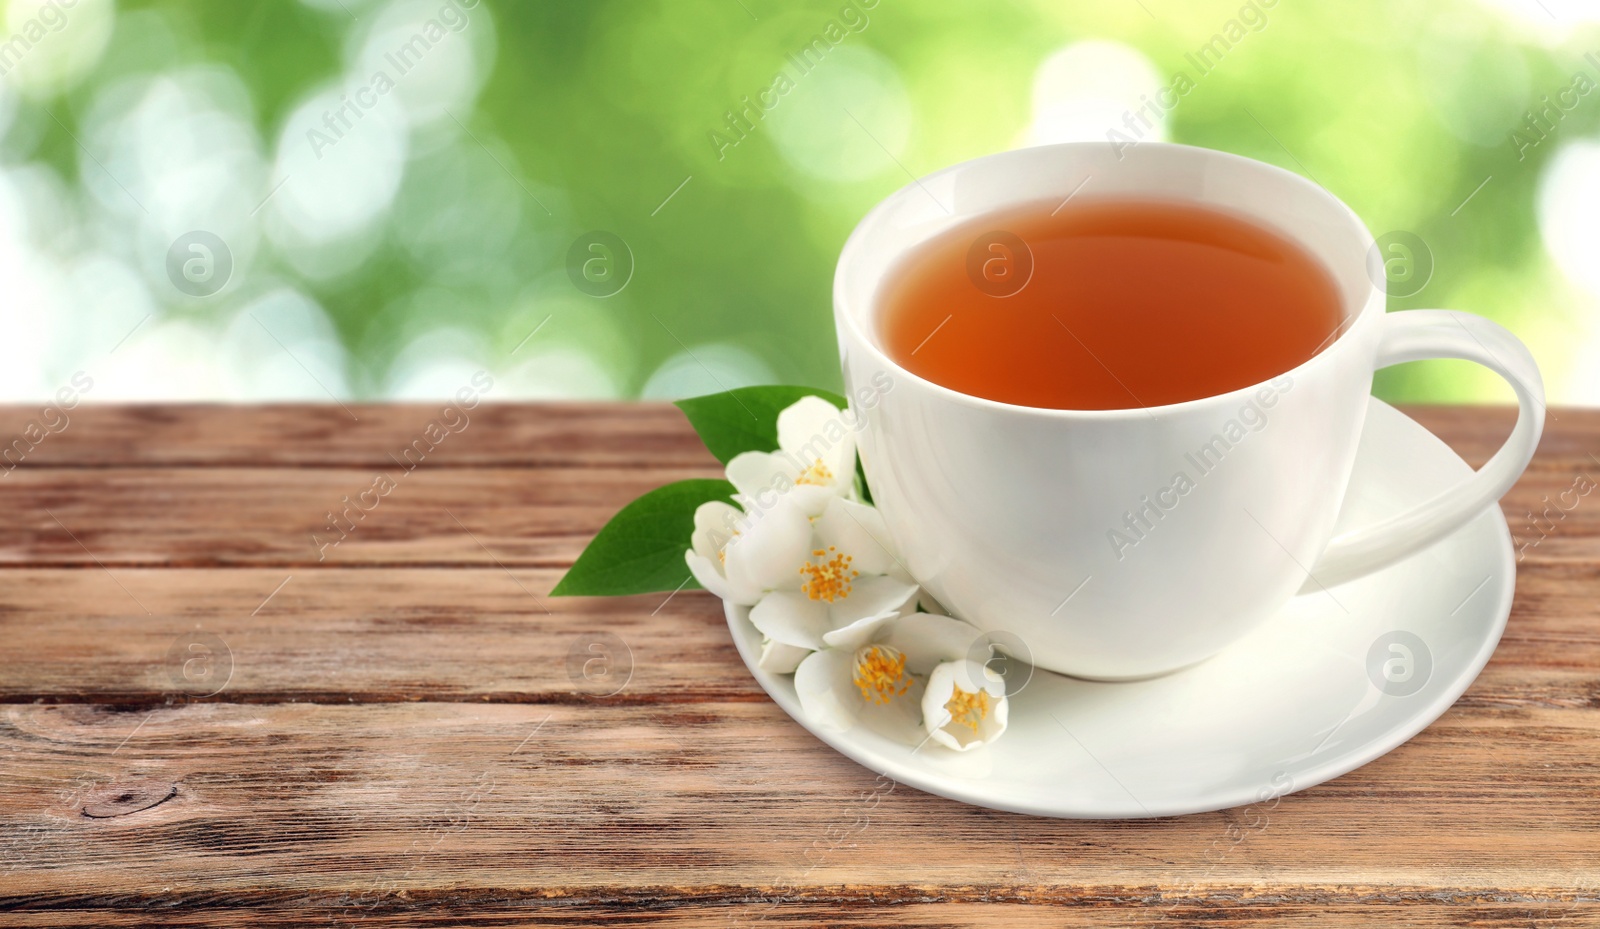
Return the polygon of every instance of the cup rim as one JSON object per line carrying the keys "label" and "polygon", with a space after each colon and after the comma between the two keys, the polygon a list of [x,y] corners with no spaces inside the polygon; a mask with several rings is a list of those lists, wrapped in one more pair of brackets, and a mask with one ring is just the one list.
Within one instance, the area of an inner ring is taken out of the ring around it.
{"label": "cup rim", "polygon": [[[889,371],[897,381],[903,377],[946,399],[980,409],[1009,412],[1054,420],[1094,420],[1111,421],[1144,417],[1153,413],[1176,413],[1238,400],[1284,377],[1293,377],[1323,364],[1341,345],[1350,343],[1357,332],[1371,328],[1386,311],[1386,292],[1370,281],[1365,302],[1348,318],[1343,330],[1334,339],[1297,366],[1248,385],[1220,393],[1173,403],[1110,409],[1082,410],[1027,406],[964,393],[918,375],[888,356],[871,333],[865,331],[845,294],[844,271],[863,249],[871,227],[891,208],[909,195],[921,192],[923,184],[982,163],[1003,161],[1024,152],[1036,153],[1040,150],[1068,151],[1104,146],[1109,143],[1087,141],[1059,143],[997,152],[960,162],[912,181],[885,197],[863,216],[845,242],[836,265],[833,287],[835,325],[842,343],[847,327],[854,343],[867,350],[877,365]],[[1254,170],[1274,174],[1330,203],[1348,223],[1369,254],[1375,239],[1360,217],[1339,197],[1306,177],[1272,164],[1228,152],[1197,146],[1163,142],[1141,142],[1138,147],[1179,151],[1193,157],[1235,162]]]}

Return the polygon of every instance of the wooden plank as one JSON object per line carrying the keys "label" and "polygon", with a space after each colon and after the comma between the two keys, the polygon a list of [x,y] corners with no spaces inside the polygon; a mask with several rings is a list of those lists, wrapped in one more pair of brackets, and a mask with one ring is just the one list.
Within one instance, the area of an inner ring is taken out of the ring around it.
{"label": "wooden plank", "polygon": [[[0,571],[0,702],[91,702],[126,706],[213,693],[227,679],[218,699],[233,702],[372,702],[426,700],[568,702],[603,693],[615,701],[766,700],[738,658],[717,600],[700,591],[621,598],[547,598],[559,571],[425,568],[284,572],[255,569],[118,569],[115,581],[99,570],[39,569]],[[208,678],[203,664],[184,670],[191,641],[211,650],[218,669]]]}
{"label": "wooden plank", "polygon": [[[351,404],[354,420],[340,407],[327,404],[102,404],[87,402],[64,414],[68,421],[25,454],[0,460],[0,476],[12,467],[206,466],[383,468],[443,416],[443,404]],[[464,413],[468,423],[451,432],[428,461],[430,467],[541,467],[590,464],[608,467],[698,467],[711,461],[680,412],[665,403],[506,403],[487,401]],[[1405,412],[1445,439],[1474,466],[1487,459],[1510,431],[1516,410],[1498,406],[1406,405]],[[1600,410],[1568,408],[1549,411],[1540,457],[1581,459],[1600,454]],[[41,420],[39,406],[0,405],[0,451]]]}
{"label": "wooden plank", "polygon": [[1595,806],[1600,715],[1596,708],[1453,710],[1409,745],[1343,777],[1265,807],[1151,821],[1075,822],[989,812],[894,785],[830,751],[765,702],[684,706],[523,706],[420,703],[363,706],[187,704],[128,712],[81,706],[6,708],[0,738],[8,773],[0,804],[12,868],[0,884],[0,906],[110,907],[122,899],[272,904],[290,897],[445,892],[459,901],[512,888],[601,903],[613,894],[682,897],[728,906],[759,898],[838,892],[862,900],[921,887],[968,902],[1020,890],[1065,904],[1189,901],[1229,907],[1251,892],[1309,902],[1376,904],[1440,894],[1452,899],[1555,900],[1600,888],[1600,819]]}
{"label": "wooden plank", "polygon": [[[638,495],[675,479],[721,476],[715,465],[700,468],[426,469],[403,473],[319,468],[19,469],[0,482],[0,509],[9,515],[8,532],[0,537],[0,565],[157,566],[279,566],[287,569],[360,565],[567,566],[613,514]],[[1526,562],[1593,563],[1600,555],[1600,466],[1582,472],[1571,462],[1540,461],[1501,503]]]}
{"label": "wooden plank", "polygon": [[[1442,438],[1472,466],[1478,467],[1496,451],[1510,433],[1517,416],[1516,408],[1500,406],[1455,405],[1404,405],[1402,411]],[[1565,461],[1577,466],[1583,463],[1600,475],[1600,409],[1578,408],[1556,408],[1546,410],[1545,427],[1536,460],[1542,462]]]}
{"label": "wooden plank", "polygon": [[[1600,476],[1600,412],[1557,410],[1533,468],[1504,505],[1524,545],[1514,612],[1497,656],[1455,708],[1402,748],[1331,783],[1285,798],[1262,819],[1242,810],[1156,821],[1083,824],[992,813],[884,784],[807,735],[761,694],[737,661],[715,600],[700,592],[611,600],[548,600],[545,593],[595,530],[624,502],[665,480],[719,473],[674,410],[606,405],[482,407],[321,562],[309,537],[326,511],[363,487],[433,414],[428,407],[356,407],[356,422],[334,407],[82,407],[13,472],[0,467],[0,505],[13,519],[0,548],[0,695],[0,920],[5,925],[608,925],[649,920],[675,926],[804,924],[950,926],[1249,925],[1600,926],[1600,629],[1592,621],[1600,579],[1600,493],[1571,497],[1576,481]],[[1412,410],[1476,465],[1495,450],[1513,418],[1507,410]],[[226,688],[206,697],[169,654],[197,634],[219,635],[233,667]],[[632,675],[618,694],[567,670],[573,645],[614,644],[626,644]],[[1575,506],[1535,519],[1566,490]]]}
{"label": "wooden plank", "polygon": [[427,564],[539,566],[568,565],[606,521],[629,501],[662,484],[681,479],[722,475],[713,467],[690,469],[653,468],[427,469],[425,465],[410,473],[311,468],[75,469],[19,469],[0,483],[0,509],[9,514],[8,532],[0,539],[0,564],[107,566],[198,566],[271,565],[293,568],[358,564]]}
{"label": "wooden plank", "polygon": [[[735,653],[718,601],[702,590],[624,598],[547,598],[560,572],[547,569],[359,569],[304,571],[257,569],[116,569],[114,579],[100,569],[57,569],[0,570],[0,703],[68,702],[143,705],[194,696],[210,689],[186,677],[180,653],[203,632],[222,638],[218,661],[232,663],[226,687],[215,699],[233,702],[383,702],[416,700],[533,703],[569,702],[619,686],[617,677],[601,679],[608,666],[628,678],[612,702],[766,700]],[[1468,706],[1591,706],[1600,660],[1600,626],[1593,617],[1600,568],[1554,563],[1532,563],[1522,566],[1512,617],[1492,665],[1462,701]],[[590,667],[594,681],[566,665],[570,653],[613,657]]]}
{"label": "wooden plank", "polygon": [[[39,406],[0,405],[0,452],[12,448],[12,455],[0,458],[0,476],[12,468],[141,466],[152,467],[258,467],[385,468],[426,435],[430,423],[437,423],[446,435],[425,459],[428,467],[539,467],[585,465],[608,467],[697,467],[713,461],[675,406],[659,403],[503,403],[486,400],[473,409],[444,414],[445,404],[274,404],[241,406],[220,404],[82,404],[75,409],[42,417]],[[12,447],[32,422],[44,440]]]}
{"label": "wooden plank", "polygon": [[[468,428],[408,472],[391,458],[431,408],[358,408],[368,415],[341,433],[338,407],[274,406],[248,415],[215,407],[80,407],[69,429],[46,440],[12,472],[0,467],[0,507],[12,515],[10,532],[0,539],[0,564],[41,565],[310,566],[412,564],[555,566],[568,564],[610,515],[634,497],[670,480],[721,475],[674,408],[657,405],[484,406]],[[1549,424],[1539,457],[1502,506],[1528,560],[1578,562],[1600,558],[1600,440],[1600,411],[1562,410]],[[1509,430],[1511,411],[1421,407],[1411,412],[1447,438],[1474,464],[1481,464]],[[95,467],[45,467],[66,460]]]}
{"label": "wooden plank", "polygon": [[[1252,886],[1213,895],[1209,903],[1165,902],[1151,894],[1130,901],[1086,887],[1067,900],[1021,887],[945,888],[917,885],[855,892],[849,889],[772,901],[763,900],[759,910],[697,897],[674,897],[661,888],[623,889],[606,897],[552,897],[542,890],[497,889],[486,893],[413,894],[350,914],[315,897],[298,897],[332,916],[313,923],[298,905],[245,903],[233,894],[207,897],[204,909],[173,909],[168,898],[122,898],[123,905],[156,908],[160,916],[95,909],[7,913],[6,926],[76,928],[88,924],[111,927],[180,927],[227,925],[296,928],[348,925],[458,929],[462,927],[612,927],[645,923],[671,929],[742,929],[796,925],[879,929],[887,925],[926,929],[1092,929],[1159,925],[1220,927],[1333,926],[1367,929],[1470,927],[1477,929],[1526,929],[1530,926],[1600,927],[1600,915],[1592,904],[1550,899],[1533,892],[1486,896],[1472,893],[1414,892],[1391,888],[1380,894],[1362,894],[1363,888],[1334,888],[1325,899],[1305,899]],[[745,888],[722,888],[730,897]]]}

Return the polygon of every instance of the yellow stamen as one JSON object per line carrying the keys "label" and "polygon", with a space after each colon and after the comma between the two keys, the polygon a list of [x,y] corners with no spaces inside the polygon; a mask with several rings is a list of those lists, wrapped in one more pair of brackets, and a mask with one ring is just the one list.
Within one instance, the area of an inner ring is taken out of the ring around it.
{"label": "yellow stamen", "polygon": [[905,694],[910,684],[910,678],[905,669],[905,657],[899,650],[889,646],[873,645],[858,651],[853,680],[864,700],[870,703],[887,704],[893,697]]}
{"label": "yellow stamen", "polygon": [[722,543],[717,552],[719,562],[726,565],[726,551],[728,546],[734,543],[741,534],[738,529],[732,529],[731,534],[726,541]]}
{"label": "yellow stamen", "polygon": [[802,590],[813,600],[825,600],[831,602],[849,597],[853,581],[860,573],[850,567],[853,557],[836,551],[836,547],[831,546],[826,549],[817,549],[812,552],[812,560],[801,567],[799,573],[807,578],[802,584]]}
{"label": "yellow stamen", "polygon": [[817,459],[814,463],[797,477],[795,483],[801,485],[807,485],[826,486],[832,484],[833,474],[821,459]]}
{"label": "yellow stamen", "polygon": [[975,693],[968,692],[956,685],[953,689],[952,697],[945,703],[945,708],[951,717],[951,722],[966,726],[976,733],[981,722],[988,717],[990,709],[990,697],[987,691],[981,688]]}

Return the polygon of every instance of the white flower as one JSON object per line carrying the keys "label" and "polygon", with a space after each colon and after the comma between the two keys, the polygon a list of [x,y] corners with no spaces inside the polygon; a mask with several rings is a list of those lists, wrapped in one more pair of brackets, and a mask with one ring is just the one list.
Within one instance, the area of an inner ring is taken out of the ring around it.
{"label": "white flower", "polygon": [[690,549],[686,551],[686,563],[700,585],[728,602],[748,606],[756,604],[767,591],[798,586],[797,566],[805,562],[813,548],[811,521],[791,502],[781,500],[771,508],[752,517],[725,502],[711,501],[697,507]]}
{"label": "white flower", "polygon": [[822,514],[831,498],[853,498],[856,461],[854,434],[846,424],[844,413],[822,398],[807,395],[780,412],[777,419],[779,449],[774,452],[744,452],[730,460],[725,471],[747,510],[767,509],[773,496],[791,497],[809,517]]}
{"label": "white flower", "polygon": [[951,749],[964,751],[992,742],[1003,734],[1007,725],[1008,708],[1004,679],[996,672],[978,661],[965,657],[939,664],[931,671],[921,702],[925,728],[930,738]]}
{"label": "white flower", "polygon": [[[792,674],[805,716],[828,728],[847,728],[868,714],[885,714],[882,722],[959,752],[989,744],[1006,731],[1008,709],[1003,678],[979,661],[979,630],[947,615],[910,577],[877,509],[854,500],[855,445],[843,413],[818,397],[804,397],[778,415],[779,451],[738,454],[726,467],[740,508],[718,501],[697,508],[686,564],[703,587],[727,601],[750,608],[749,619],[763,635],[758,667],[771,673]],[[941,613],[906,613],[918,605]]]}
{"label": "white flower", "polygon": [[971,657],[982,635],[975,627],[951,617],[927,613],[912,613],[854,626],[833,637],[832,646],[805,657],[795,672],[795,688],[806,716],[827,728],[847,729],[869,712],[909,716],[920,706],[923,729],[929,740],[961,752],[992,742],[1005,731],[1008,708],[1002,677]]}
{"label": "white flower", "polygon": [[901,566],[882,519],[874,508],[835,497],[816,519],[807,519],[794,501],[786,497],[752,518],[729,504],[713,501],[697,507],[691,548],[684,555],[691,572],[704,588],[731,602],[752,607],[750,620],[765,635],[762,668],[791,673],[805,652],[820,649],[854,635],[856,627],[866,627],[896,615],[919,590]]}
{"label": "white flower", "polygon": [[791,500],[785,498],[750,520],[738,510],[722,502],[705,503],[696,510],[696,528],[685,557],[693,576],[708,590],[733,603],[752,606],[750,620],[766,637],[762,667],[792,671],[799,660],[791,650],[773,648],[770,643],[810,651],[845,642],[862,630],[896,615],[919,591],[900,564],[880,515],[871,507],[834,497],[820,517],[808,520]]}
{"label": "white flower", "polygon": [[763,670],[779,674],[787,674],[794,673],[803,659],[812,653],[811,650],[782,643],[764,637],[758,665]]}
{"label": "white flower", "polygon": [[[789,583],[768,590],[750,611],[751,622],[773,642],[813,650],[829,647],[846,647],[866,630],[897,615],[919,590],[901,567],[880,515],[874,508],[835,497],[812,523],[811,544],[800,561],[790,566]],[[728,546],[730,560],[735,546]]]}

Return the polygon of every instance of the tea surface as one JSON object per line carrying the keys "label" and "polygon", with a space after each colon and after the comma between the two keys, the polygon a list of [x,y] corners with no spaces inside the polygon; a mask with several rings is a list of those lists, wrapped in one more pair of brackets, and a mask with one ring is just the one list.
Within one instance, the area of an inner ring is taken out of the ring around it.
{"label": "tea surface", "polygon": [[1192,204],[1154,200],[1074,199],[1058,209],[1056,202],[1030,205],[953,228],[919,247],[890,272],[879,293],[882,344],[892,359],[922,377],[966,394],[1025,406],[1087,410],[1147,407],[1208,397],[1270,379],[1303,363],[1332,340],[1344,317],[1336,284],[1327,269],[1298,243],[1237,216]]}

